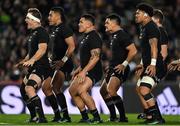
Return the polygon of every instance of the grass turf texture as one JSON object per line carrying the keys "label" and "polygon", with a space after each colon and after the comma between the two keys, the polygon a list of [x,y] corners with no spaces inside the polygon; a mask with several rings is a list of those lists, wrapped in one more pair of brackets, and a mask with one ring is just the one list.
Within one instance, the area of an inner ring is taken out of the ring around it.
{"label": "grass turf texture", "polygon": [[[137,118],[137,114],[127,114],[128,119],[129,121],[128,123],[110,122],[106,122],[107,118],[108,120],[108,115],[101,115],[101,119],[102,118],[104,122],[101,124],[94,124],[78,123],[81,117],[80,115],[71,115],[72,122],[70,123],[53,123],[49,121],[53,118],[53,115],[46,115],[46,117],[49,122],[47,123],[41,124],[31,123],[27,123],[26,121],[29,117],[29,115],[25,114],[16,115],[12,115],[0,114],[0,125],[47,125],[53,125],[70,126],[80,126],[97,125],[95,126],[103,125],[107,126],[112,125],[116,126],[119,125],[145,125],[141,123],[144,121],[142,120],[138,120]],[[166,125],[180,125],[180,115],[172,116],[174,115],[165,115],[167,116],[162,116],[165,118],[166,122],[165,126]]]}

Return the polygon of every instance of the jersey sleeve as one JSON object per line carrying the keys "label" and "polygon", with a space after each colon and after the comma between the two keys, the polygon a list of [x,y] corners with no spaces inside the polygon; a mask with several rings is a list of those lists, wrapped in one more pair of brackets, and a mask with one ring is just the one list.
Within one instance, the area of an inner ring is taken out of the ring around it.
{"label": "jersey sleeve", "polygon": [[90,50],[94,49],[99,48],[101,49],[102,45],[102,40],[98,34],[93,34],[95,35],[90,36]]}
{"label": "jersey sleeve", "polygon": [[73,32],[71,28],[68,26],[64,26],[63,31],[62,29],[62,34],[64,39],[69,37],[72,36],[73,36]]}
{"label": "jersey sleeve", "polygon": [[44,30],[40,30],[38,34],[38,39],[39,39],[38,43],[48,43],[49,41],[49,37],[48,33]]}
{"label": "jersey sleeve", "polygon": [[148,26],[146,30],[147,30],[147,38],[150,39],[155,38],[159,39],[160,35],[160,32],[157,26],[156,28],[156,25],[152,25],[154,24],[150,25],[149,24],[149,28]]}
{"label": "jersey sleeve", "polygon": [[132,45],[132,41],[130,37],[127,33],[125,33],[122,38],[122,41],[125,48],[129,46],[131,43]]}
{"label": "jersey sleeve", "polygon": [[166,31],[164,30],[166,29],[162,29],[161,32],[161,45],[168,45],[168,36]]}

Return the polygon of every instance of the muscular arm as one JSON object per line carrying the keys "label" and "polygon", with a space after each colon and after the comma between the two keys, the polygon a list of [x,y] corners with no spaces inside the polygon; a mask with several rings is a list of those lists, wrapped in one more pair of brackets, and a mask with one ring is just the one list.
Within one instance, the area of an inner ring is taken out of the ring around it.
{"label": "muscular arm", "polygon": [[71,36],[65,39],[66,44],[67,42],[68,47],[66,51],[65,56],[70,57],[72,54],[75,48],[75,46],[74,42],[75,44],[73,36]]}
{"label": "muscular arm", "polygon": [[97,49],[92,49],[91,52],[91,57],[87,65],[86,65],[82,71],[86,73],[87,72],[91,70],[92,68],[93,70],[93,68],[99,60],[100,58],[100,48],[95,48]]}
{"label": "muscular arm", "polygon": [[37,61],[46,53],[47,47],[47,43],[41,43],[38,45],[38,49],[34,56],[29,60],[32,60]]}
{"label": "muscular arm", "polygon": [[158,51],[157,42],[158,44],[158,39],[156,38],[153,38],[149,39],[149,41],[151,49],[151,60],[152,58],[157,59]]}
{"label": "muscular arm", "polygon": [[29,60],[29,54],[25,55],[27,56],[20,62],[24,62],[28,60]]}
{"label": "muscular arm", "polygon": [[126,47],[126,48],[129,52],[128,53],[128,57],[127,55],[126,61],[130,62],[136,54],[137,52],[137,50],[134,44],[133,43]]}
{"label": "muscular arm", "polygon": [[168,46],[164,44],[165,45],[161,45],[161,54],[163,58],[163,62],[165,60],[168,54]]}

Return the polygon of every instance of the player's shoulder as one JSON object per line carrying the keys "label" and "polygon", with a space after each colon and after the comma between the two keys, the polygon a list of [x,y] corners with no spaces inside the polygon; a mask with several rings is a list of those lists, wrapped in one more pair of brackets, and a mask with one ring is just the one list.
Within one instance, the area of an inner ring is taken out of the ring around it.
{"label": "player's shoulder", "polygon": [[158,26],[152,21],[150,21],[146,26],[146,28],[150,29],[154,28],[152,29],[158,29]]}
{"label": "player's shoulder", "polygon": [[47,31],[44,27],[40,27],[36,30],[40,33],[47,33]]}

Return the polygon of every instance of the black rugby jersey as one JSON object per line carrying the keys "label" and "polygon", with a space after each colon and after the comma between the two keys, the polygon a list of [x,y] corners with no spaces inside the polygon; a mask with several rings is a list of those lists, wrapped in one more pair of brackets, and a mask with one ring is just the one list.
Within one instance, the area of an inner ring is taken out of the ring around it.
{"label": "black rugby jersey", "polygon": [[142,59],[144,67],[146,67],[150,65],[151,63],[151,49],[149,41],[149,39],[153,38],[157,38],[158,41],[157,46],[158,49],[157,60],[156,66],[158,66],[162,65],[163,61],[163,60],[162,56],[160,52],[161,52],[160,34],[159,28],[157,26],[153,21],[148,22],[144,27],[143,25],[141,28],[140,36],[139,36],[141,48],[142,54]]}
{"label": "black rugby jersey", "polygon": [[131,40],[129,35],[123,30],[119,30],[114,33],[112,35],[111,41],[110,45],[112,53],[112,59],[110,61],[110,65],[113,67],[124,62],[124,60],[126,60],[128,54],[128,50],[125,48],[128,46],[131,44],[132,44],[132,40]]}
{"label": "black rugby jersey", "polygon": [[[99,35],[94,29],[93,31],[92,31],[88,33],[86,33],[84,37],[80,43],[80,60],[81,68],[83,69],[88,63],[90,59],[91,55],[91,50],[93,49],[100,48],[101,50],[102,44],[102,40]],[[95,66],[91,71],[101,72],[102,71],[102,67],[101,60],[99,60]]]}
{"label": "black rugby jersey", "polygon": [[[29,58],[32,58],[38,50],[38,45],[41,43],[47,43],[48,45],[49,40],[49,36],[46,30],[42,27],[38,27],[38,28],[32,30],[27,41],[28,43],[28,50]],[[48,63],[47,51],[48,53],[47,49],[46,52],[38,61],[37,60],[33,66],[41,66],[45,67],[47,65],[48,68],[49,61]]]}
{"label": "black rugby jersey", "polygon": [[50,38],[51,46],[52,60],[59,60],[63,58],[65,54],[68,47],[68,46],[65,41],[65,39],[71,36],[73,36],[73,32],[72,29],[63,23],[62,23],[57,26],[53,27],[53,29],[51,33],[50,34]]}

